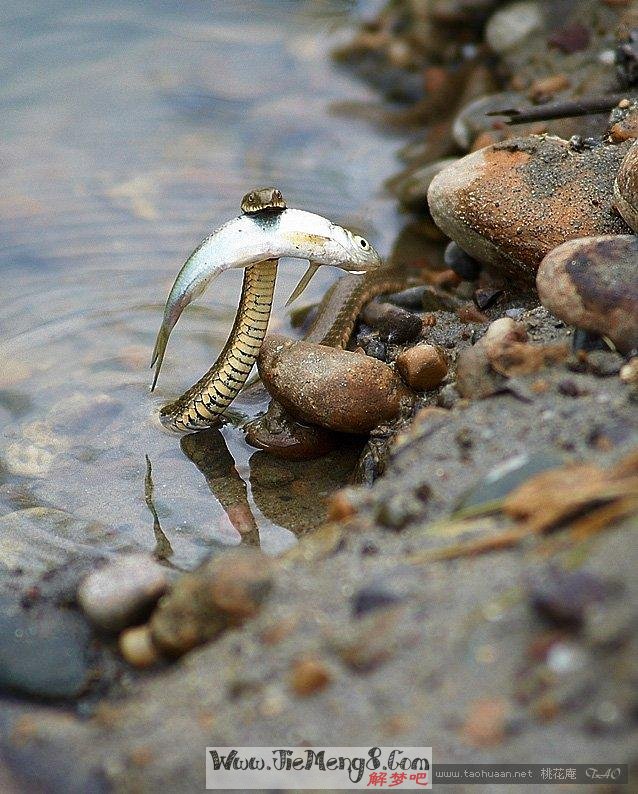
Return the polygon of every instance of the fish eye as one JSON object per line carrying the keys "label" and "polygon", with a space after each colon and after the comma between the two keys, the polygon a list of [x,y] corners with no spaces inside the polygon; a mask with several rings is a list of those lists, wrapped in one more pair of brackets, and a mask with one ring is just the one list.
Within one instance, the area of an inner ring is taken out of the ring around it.
{"label": "fish eye", "polygon": [[364,250],[369,248],[369,244],[364,238],[356,236],[358,237],[355,238],[361,247]]}

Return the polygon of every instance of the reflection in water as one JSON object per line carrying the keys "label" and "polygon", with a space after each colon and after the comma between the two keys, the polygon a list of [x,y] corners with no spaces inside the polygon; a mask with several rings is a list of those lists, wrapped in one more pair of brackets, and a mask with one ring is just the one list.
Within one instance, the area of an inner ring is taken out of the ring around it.
{"label": "reflection in water", "polygon": [[[4,296],[0,310],[0,518],[17,511],[11,526],[33,530],[32,556],[61,534],[60,512],[74,519],[80,545],[93,525],[106,528],[93,539],[98,550],[143,549],[168,557],[173,565],[191,569],[217,546],[250,540],[269,552],[281,551],[319,518],[324,494],[341,481],[349,451],[311,464],[274,464],[247,446],[236,427],[179,441],[161,429],[156,412],[208,369],[224,343],[235,314],[242,273],[227,273],[212,296],[186,313],[172,338],[159,391],[149,396],[149,358],[167,292],[184,257],[209,229],[238,214],[240,197],[255,184],[277,184],[291,204],[360,228],[387,254],[397,225],[395,202],[378,189],[384,178],[396,171],[396,142],[364,123],[329,114],[332,102],[376,96],[329,62],[330,30],[347,23],[353,0],[235,0],[231,3],[194,3],[57,0],[31,0],[27,3],[3,3],[4,50],[0,59],[0,109],[3,131],[0,142],[0,271]],[[282,301],[300,277],[299,266],[283,261],[269,331],[286,330]],[[327,267],[309,286],[308,300],[317,299],[334,276]],[[195,460],[208,480],[204,482],[182,449]],[[236,406],[251,416],[248,395]],[[221,463],[227,471],[214,475],[210,467]],[[153,516],[154,536],[149,533],[149,509]],[[72,541],[62,538],[65,555]]]}
{"label": "reflection in water", "polygon": [[170,542],[164,533],[161,527],[159,517],[153,499],[154,486],[152,476],[152,464],[147,454],[146,457],[146,471],[144,483],[145,501],[153,517],[153,530],[156,543],[154,551],[154,555],[161,560],[167,560],[174,554]]}
{"label": "reflection in water", "polygon": [[233,527],[238,531],[244,544],[259,545],[259,532],[248,501],[248,492],[246,484],[237,471],[234,460],[219,429],[213,428],[183,436],[180,443],[183,452],[205,476],[208,485],[224,510]]}
{"label": "reflection in water", "polygon": [[264,516],[293,532],[297,536],[321,524],[326,518],[326,502],[328,495],[346,483],[355,466],[364,443],[363,439],[345,436],[339,448],[323,457],[308,461],[280,460],[262,451],[255,452],[250,458],[250,478],[253,500]]}

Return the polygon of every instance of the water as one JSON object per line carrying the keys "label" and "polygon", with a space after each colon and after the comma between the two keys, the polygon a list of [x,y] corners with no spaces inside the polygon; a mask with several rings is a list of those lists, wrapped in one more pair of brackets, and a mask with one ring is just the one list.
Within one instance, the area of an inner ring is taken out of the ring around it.
{"label": "water", "polygon": [[[165,297],[181,262],[208,231],[238,212],[241,195],[255,185],[276,184],[292,204],[362,230],[386,253],[397,227],[392,204],[379,187],[395,168],[395,142],[367,124],[329,112],[332,102],[372,100],[364,87],[331,65],[328,53],[335,36],[342,36],[358,7],[344,0],[239,0],[199,3],[50,0],[20,4],[0,2],[2,21],[0,101],[0,268],[2,280],[0,335],[0,565],[29,565],[43,544],[61,561],[81,546],[101,551],[129,548],[158,549],[178,567],[192,567],[216,545],[244,542],[260,543],[270,553],[284,548],[321,517],[321,498],[345,479],[354,454],[344,449],[326,463],[281,464],[246,446],[233,426],[185,443],[161,429],[156,409],[189,385],[208,368],[225,341],[237,304],[242,274],[225,274],[208,297],[186,312],[173,334],[156,393],[149,395],[149,360]],[[282,304],[305,264],[282,263],[271,329],[288,327]],[[317,298],[334,275],[327,270],[314,280],[308,297]],[[149,500],[147,458],[152,466],[153,498]]]}

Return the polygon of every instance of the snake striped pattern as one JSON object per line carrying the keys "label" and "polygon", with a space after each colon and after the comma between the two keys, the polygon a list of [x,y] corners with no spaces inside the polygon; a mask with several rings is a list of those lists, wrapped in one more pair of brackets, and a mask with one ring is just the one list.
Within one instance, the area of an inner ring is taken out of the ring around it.
{"label": "snake striped pattern", "polygon": [[182,432],[204,429],[216,423],[241,390],[254,364],[265,336],[272,306],[278,260],[267,260],[253,265],[245,269],[240,302],[232,330],[224,348],[213,366],[203,377],[175,401],[163,407],[160,412],[160,420],[169,429]]}

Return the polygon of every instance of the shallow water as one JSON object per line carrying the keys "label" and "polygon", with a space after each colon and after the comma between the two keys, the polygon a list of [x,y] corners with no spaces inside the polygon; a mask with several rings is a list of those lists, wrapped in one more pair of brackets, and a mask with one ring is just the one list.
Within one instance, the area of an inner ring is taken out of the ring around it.
{"label": "shallow water", "polygon": [[[186,442],[163,431],[156,418],[158,406],[187,387],[208,368],[225,341],[236,307],[242,274],[225,274],[208,296],[187,311],[174,331],[156,393],[149,394],[149,359],[167,291],[182,261],[207,232],[237,212],[241,195],[253,185],[276,184],[290,203],[363,230],[386,253],[398,225],[391,202],[380,190],[381,181],[393,171],[396,142],[364,123],[329,112],[332,102],[373,99],[364,87],[332,65],[327,54],[334,37],[344,35],[359,7],[345,0],[263,0],[199,3],[50,0],[18,5],[4,0],[2,7],[0,182],[0,266],[3,288],[0,318],[0,565],[19,566],[35,573],[81,549],[96,552],[126,548],[158,549],[179,567],[190,567],[221,543],[251,542],[273,552],[284,548],[321,517],[321,498],[346,477],[355,453],[341,450],[327,463],[281,464],[246,446],[232,425]],[[305,265],[290,260],[282,264],[271,328],[287,327],[282,303]],[[307,293],[316,299],[335,274],[325,269]],[[152,466],[153,498],[145,499],[147,457]]]}

